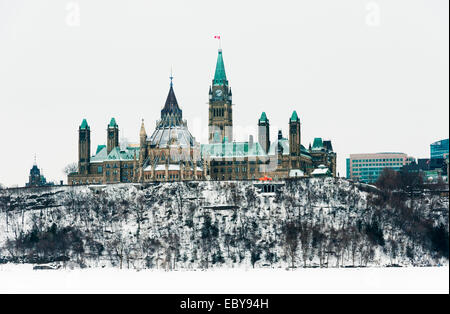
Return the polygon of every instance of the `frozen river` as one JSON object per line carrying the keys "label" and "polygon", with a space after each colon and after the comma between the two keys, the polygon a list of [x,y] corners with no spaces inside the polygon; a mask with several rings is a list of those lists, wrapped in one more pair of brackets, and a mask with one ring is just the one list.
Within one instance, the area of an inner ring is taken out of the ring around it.
{"label": "frozen river", "polygon": [[174,271],[170,272],[145,270],[141,271],[109,269],[63,270],[33,270],[31,265],[8,265],[0,265],[0,293],[191,293],[195,294],[212,293],[252,293],[256,294],[271,293],[427,293],[449,293],[449,267],[415,268],[372,268],[320,269],[299,269],[292,271],[262,269],[264,270],[240,269],[197,271]]}

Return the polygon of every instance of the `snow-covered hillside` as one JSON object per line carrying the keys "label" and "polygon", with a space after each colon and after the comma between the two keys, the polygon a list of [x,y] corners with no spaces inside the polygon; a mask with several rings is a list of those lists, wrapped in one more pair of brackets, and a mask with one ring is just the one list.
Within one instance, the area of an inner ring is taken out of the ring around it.
{"label": "snow-covered hillside", "polygon": [[395,197],[364,192],[357,186],[343,179],[326,178],[284,182],[274,193],[263,193],[251,182],[203,182],[169,183],[146,186],[127,184],[102,187],[56,187],[44,189],[11,191],[7,190],[0,191],[0,262],[53,263],[59,267],[113,267],[141,269],[148,268],[169,270],[219,268],[252,268],[398,266],[423,266],[448,265],[448,197],[425,195],[419,198]]}

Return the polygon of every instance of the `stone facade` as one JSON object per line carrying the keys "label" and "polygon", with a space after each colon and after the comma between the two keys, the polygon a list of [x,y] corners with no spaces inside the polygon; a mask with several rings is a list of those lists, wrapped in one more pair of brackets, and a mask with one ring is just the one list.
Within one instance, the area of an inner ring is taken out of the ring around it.
{"label": "stone facade", "polygon": [[107,128],[107,145],[99,145],[94,156],[90,155],[90,128],[85,119],[79,127],[79,171],[68,176],[68,184],[101,184],[125,182],[184,181],[191,180],[256,180],[265,176],[276,180],[292,177],[325,176],[336,176],[336,157],[330,141],[324,141],[320,138],[315,139],[313,145],[306,149],[301,142],[301,121],[295,110],[288,121],[289,133],[288,138],[284,138],[280,129],[276,141],[270,141],[270,123],[264,111],[258,121],[258,141],[254,143],[252,135],[247,142],[233,142],[233,124],[232,93],[225,72],[222,50],[219,51],[215,75],[209,90],[209,135],[208,144],[197,143],[189,131],[176,98],[171,77],[169,93],[153,134],[148,137],[142,120],[138,144],[120,148],[119,142],[119,127],[113,117]]}

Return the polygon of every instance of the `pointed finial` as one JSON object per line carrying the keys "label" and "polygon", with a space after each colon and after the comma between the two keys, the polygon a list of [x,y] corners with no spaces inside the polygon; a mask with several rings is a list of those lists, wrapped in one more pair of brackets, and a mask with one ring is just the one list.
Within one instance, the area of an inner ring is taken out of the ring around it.
{"label": "pointed finial", "polygon": [[34,165],[37,165],[36,158],[36,152],[34,155]]}
{"label": "pointed finial", "polygon": [[140,133],[141,138],[142,136],[146,136],[146,133],[144,123],[144,119],[142,119],[142,121]]}
{"label": "pointed finial", "polygon": [[171,67],[170,82],[171,80],[170,84],[171,88],[173,85],[173,77],[174,79],[173,74],[173,67]]}

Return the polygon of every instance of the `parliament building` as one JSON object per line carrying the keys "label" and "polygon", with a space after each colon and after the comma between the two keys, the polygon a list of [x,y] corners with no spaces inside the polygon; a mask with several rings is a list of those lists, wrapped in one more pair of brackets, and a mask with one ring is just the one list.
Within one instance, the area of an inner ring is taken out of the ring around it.
{"label": "parliament building", "polygon": [[138,143],[123,146],[119,142],[119,127],[114,117],[107,126],[106,145],[98,145],[95,154],[91,154],[90,126],[84,118],[79,128],[78,155],[78,172],[69,174],[68,185],[122,183],[131,182],[140,183],[160,181],[219,180],[257,180],[261,178],[270,178],[274,180],[309,177],[336,176],[336,154],[333,150],[331,141],[317,138],[306,148],[301,141],[301,119],[294,110],[288,121],[289,134],[286,139],[280,129],[275,140],[270,140],[270,122],[264,111],[258,120],[258,134],[256,142],[251,135],[247,142],[237,142],[233,140],[233,115],[232,92],[226,75],[222,50],[219,50],[214,78],[209,89],[209,103],[208,144],[199,144],[189,131],[187,121],[183,119],[182,112],[176,97],[171,76],[168,95],[155,129],[149,138],[142,119]]}

